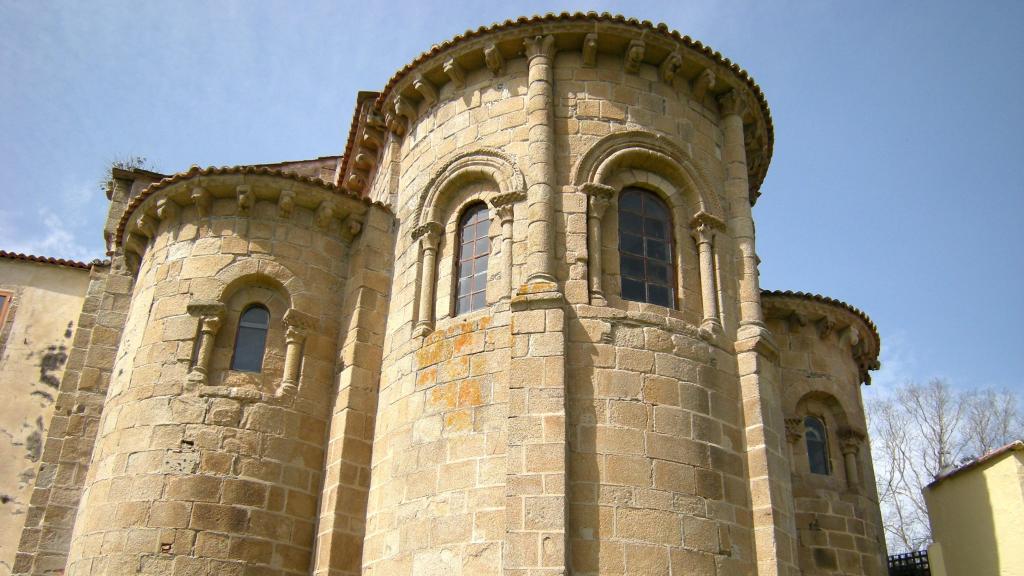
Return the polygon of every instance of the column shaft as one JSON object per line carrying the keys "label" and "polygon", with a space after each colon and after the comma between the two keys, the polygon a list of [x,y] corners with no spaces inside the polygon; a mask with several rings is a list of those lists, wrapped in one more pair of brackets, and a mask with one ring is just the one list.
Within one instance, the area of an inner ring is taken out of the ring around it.
{"label": "column shaft", "polygon": [[525,44],[529,64],[527,98],[528,148],[529,154],[527,203],[529,220],[528,231],[527,283],[554,282],[553,228],[554,224],[554,191],[556,176],[554,161],[553,100],[552,68],[555,49],[553,36],[540,36],[526,39]]}

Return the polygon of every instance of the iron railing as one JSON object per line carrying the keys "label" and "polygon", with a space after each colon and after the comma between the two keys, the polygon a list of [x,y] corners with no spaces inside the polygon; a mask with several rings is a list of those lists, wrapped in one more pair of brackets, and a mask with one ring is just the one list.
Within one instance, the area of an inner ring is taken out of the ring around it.
{"label": "iron railing", "polygon": [[928,555],[926,549],[912,552],[892,555],[888,556],[888,572],[889,576],[931,576],[930,568],[928,560]]}

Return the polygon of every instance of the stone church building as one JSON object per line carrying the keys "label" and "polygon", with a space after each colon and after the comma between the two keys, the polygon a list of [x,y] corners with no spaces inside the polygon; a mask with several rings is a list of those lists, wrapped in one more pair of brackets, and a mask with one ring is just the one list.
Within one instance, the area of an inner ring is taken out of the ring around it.
{"label": "stone church building", "polygon": [[[5,531],[12,573],[85,575],[388,576],[722,575],[884,574],[885,550],[860,390],[878,364],[879,334],[865,313],[826,296],[760,289],[752,210],[772,155],[773,125],[765,97],[748,73],[716,51],[667,27],[606,14],[554,14],[492,24],[434,46],[393,75],[380,92],[360,92],[342,155],[297,162],[188,170],[168,176],[139,169],[114,169],[108,186],[107,261],[88,265],[6,254],[3,265],[26,272],[68,267],[79,278],[79,298],[57,328],[67,347],[17,525]],[[32,274],[0,276],[6,334],[49,309],[16,304],[33,289]]]}

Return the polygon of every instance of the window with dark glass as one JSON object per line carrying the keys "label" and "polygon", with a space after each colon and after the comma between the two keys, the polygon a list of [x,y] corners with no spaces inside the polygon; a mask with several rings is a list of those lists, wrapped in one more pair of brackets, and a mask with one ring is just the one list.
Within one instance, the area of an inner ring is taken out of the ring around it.
{"label": "window with dark glass", "polygon": [[240,318],[236,337],[231,369],[239,371],[254,372],[261,372],[270,318],[269,312],[263,305],[252,305],[245,309]]}
{"label": "window with dark glass", "polygon": [[810,416],[804,418],[805,432],[805,436],[809,462],[810,471],[815,474],[830,475],[830,467],[826,432],[823,420]]}
{"label": "window with dark glass", "polygon": [[479,203],[471,206],[464,212],[459,221],[458,232],[459,241],[458,250],[456,315],[486,307],[486,290],[489,249],[489,215],[486,205]]}
{"label": "window with dark glass", "polygon": [[619,245],[622,298],[669,307],[673,307],[675,278],[673,262],[671,224],[668,208],[663,201],[650,191],[637,188],[627,188],[619,195]]}

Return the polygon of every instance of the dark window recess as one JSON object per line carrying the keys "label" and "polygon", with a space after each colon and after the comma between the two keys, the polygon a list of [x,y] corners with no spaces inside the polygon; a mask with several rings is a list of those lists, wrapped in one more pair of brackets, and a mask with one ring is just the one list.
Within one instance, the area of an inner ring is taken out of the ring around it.
{"label": "dark window recess", "polygon": [[831,473],[826,432],[824,424],[822,420],[811,416],[807,416],[804,421],[806,442],[810,471],[815,474],[828,475]]}
{"label": "dark window recess", "polygon": [[652,192],[636,188],[627,188],[619,195],[619,243],[622,295],[623,299],[650,303],[670,307],[674,306],[675,290],[675,279],[672,250],[671,223],[667,206]]}
{"label": "dark window recess", "polygon": [[459,238],[457,272],[456,315],[484,308],[486,304],[486,291],[488,260],[490,247],[488,234],[489,222],[489,215],[486,205],[481,203],[472,205],[464,212],[459,221],[458,232]]}
{"label": "dark window recess", "polygon": [[236,371],[261,372],[270,317],[269,311],[263,305],[252,305],[242,313],[237,331],[231,369]]}

